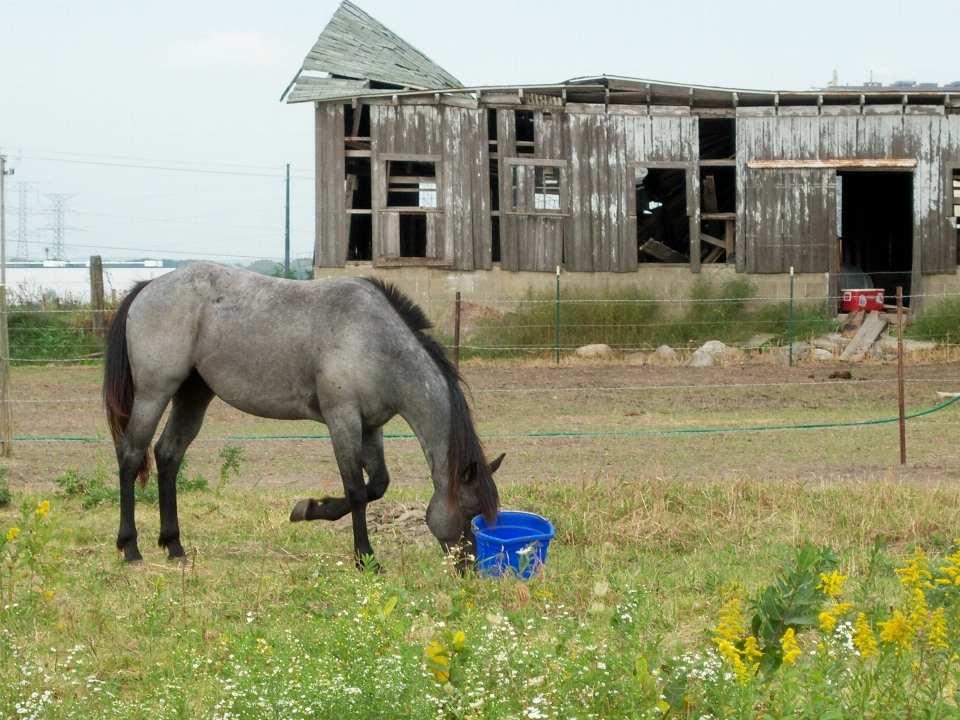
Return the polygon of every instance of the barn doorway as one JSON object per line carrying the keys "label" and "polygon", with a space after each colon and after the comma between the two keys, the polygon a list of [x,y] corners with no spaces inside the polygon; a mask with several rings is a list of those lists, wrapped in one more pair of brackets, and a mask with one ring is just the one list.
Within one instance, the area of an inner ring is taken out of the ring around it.
{"label": "barn doorway", "polygon": [[905,306],[910,304],[913,263],[913,176],[911,172],[863,171],[838,171],[838,202],[841,218],[840,238],[842,263],[851,273],[855,267],[870,277],[875,288],[884,288],[887,298],[895,298],[898,285],[903,288]]}

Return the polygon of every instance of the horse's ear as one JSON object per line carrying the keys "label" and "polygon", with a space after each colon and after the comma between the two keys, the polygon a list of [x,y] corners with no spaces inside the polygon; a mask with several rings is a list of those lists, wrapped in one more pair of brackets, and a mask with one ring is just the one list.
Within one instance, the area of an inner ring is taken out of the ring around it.
{"label": "horse's ear", "polygon": [[497,458],[489,465],[491,473],[492,474],[496,472],[500,466],[505,456],[505,452]]}
{"label": "horse's ear", "polygon": [[464,483],[468,485],[476,481],[477,473],[477,463],[474,461],[467,465],[463,472],[463,479]]}

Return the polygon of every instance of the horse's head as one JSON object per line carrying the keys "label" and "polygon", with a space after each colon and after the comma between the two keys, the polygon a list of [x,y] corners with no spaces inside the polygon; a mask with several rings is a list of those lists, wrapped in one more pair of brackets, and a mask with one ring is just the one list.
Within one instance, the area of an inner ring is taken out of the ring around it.
{"label": "horse's head", "polygon": [[471,525],[473,518],[479,515],[491,515],[496,513],[498,506],[498,498],[495,486],[492,481],[492,476],[499,468],[506,455],[502,454],[489,464],[489,474],[480,472],[476,461],[468,464],[458,485],[456,503],[451,503],[437,495],[432,499],[427,511],[427,524],[446,552],[453,552],[461,558],[457,568],[463,570],[463,559],[476,556],[476,544]]}

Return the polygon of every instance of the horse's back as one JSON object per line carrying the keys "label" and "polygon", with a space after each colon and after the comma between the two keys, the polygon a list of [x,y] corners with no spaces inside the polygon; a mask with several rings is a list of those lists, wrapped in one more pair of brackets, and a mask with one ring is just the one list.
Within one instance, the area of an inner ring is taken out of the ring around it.
{"label": "horse's back", "polygon": [[323,419],[324,408],[339,402],[356,402],[371,419],[394,414],[408,384],[411,361],[422,364],[422,348],[376,287],[362,279],[341,277],[302,283],[272,278],[223,265],[196,262],[150,282],[131,307],[128,322],[128,344],[137,387],[153,387],[160,393],[180,385],[195,368],[215,393],[231,405],[252,414],[283,419]]}

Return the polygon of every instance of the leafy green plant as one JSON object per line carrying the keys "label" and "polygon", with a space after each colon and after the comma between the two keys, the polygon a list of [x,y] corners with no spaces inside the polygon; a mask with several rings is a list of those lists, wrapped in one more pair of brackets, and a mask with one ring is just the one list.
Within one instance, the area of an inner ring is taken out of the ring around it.
{"label": "leafy green plant", "polygon": [[752,635],[757,639],[761,654],[759,671],[764,674],[776,671],[783,662],[783,647],[781,641],[786,631],[792,629],[795,635],[818,624],[818,615],[829,598],[820,576],[835,571],[840,558],[828,547],[819,549],[813,545],[807,544],[797,550],[789,563],[778,571],[774,583],[765,587],[753,605],[755,611],[750,626]]}
{"label": "leafy green plant", "polygon": [[7,468],[0,467],[0,507],[9,505],[12,499],[12,494],[10,490],[9,484],[6,478]]}
{"label": "leafy green plant", "polygon": [[218,474],[218,480],[217,493],[219,494],[229,483],[231,474],[235,477],[239,477],[243,460],[243,449],[239,446],[231,444],[227,444],[220,449],[218,455],[221,461],[221,465]]}

